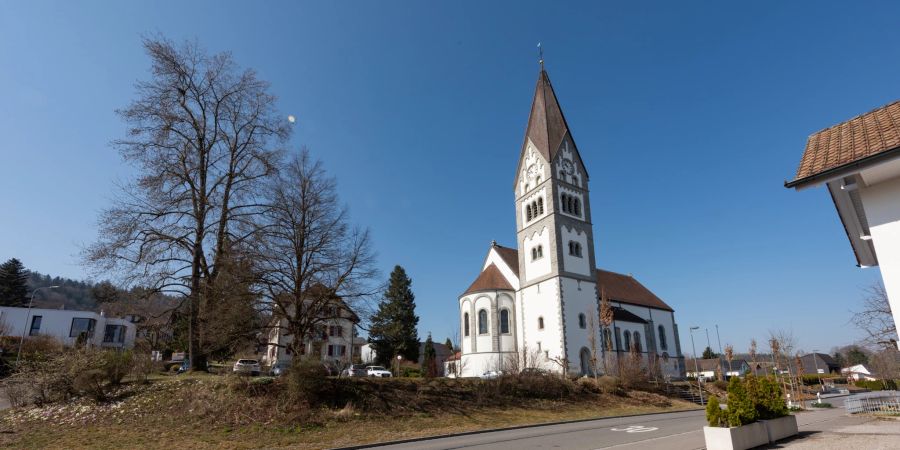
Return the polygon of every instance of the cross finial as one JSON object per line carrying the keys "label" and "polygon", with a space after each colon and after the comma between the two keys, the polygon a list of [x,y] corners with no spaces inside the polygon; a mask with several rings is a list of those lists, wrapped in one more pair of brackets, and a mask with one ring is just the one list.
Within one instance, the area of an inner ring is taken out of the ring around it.
{"label": "cross finial", "polygon": [[537,45],[537,46],[539,53],[539,62],[542,72],[544,69],[544,64],[543,51],[541,42],[540,41]]}

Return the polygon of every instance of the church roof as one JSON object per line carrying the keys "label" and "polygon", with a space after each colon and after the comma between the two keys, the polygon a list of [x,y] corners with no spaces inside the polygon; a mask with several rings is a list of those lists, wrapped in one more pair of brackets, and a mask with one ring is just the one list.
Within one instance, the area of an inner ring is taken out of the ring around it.
{"label": "church roof", "polygon": [[513,288],[502,274],[495,264],[492,263],[482,271],[476,279],[462,295],[467,295],[471,293],[482,291],[507,290],[514,290]]}
{"label": "church roof", "polygon": [[[529,138],[546,161],[552,162],[556,155],[565,137],[569,132],[569,128],[563,114],[557,98],[546,71],[541,69],[538,80],[527,125],[520,158],[520,166],[517,170],[516,181],[521,174],[521,162],[524,158]],[[587,171],[582,162],[582,169],[587,176]]]}
{"label": "church roof", "polygon": [[519,272],[518,253],[516,249],[505,247],[498,245],[493,246],[497,252],[503,260],[512,271],[518,278]]}
{"label": "church roof", "polygon": [[597,280],[601,288],[605,289],[606,294],[610,300],[619,302],[665,310],[670,311],[674,310],[634,278],[633,276],[597,269]]}

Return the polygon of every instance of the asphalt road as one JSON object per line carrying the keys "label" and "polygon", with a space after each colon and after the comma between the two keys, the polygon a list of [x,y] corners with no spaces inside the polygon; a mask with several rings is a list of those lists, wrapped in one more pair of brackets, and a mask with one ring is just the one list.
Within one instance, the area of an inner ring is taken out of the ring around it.
{"label": "asphalt road", "polygon": [[[602,419],[573,423],[532,427],[418,441],[409,443],[374,447],[380,449],[403,450],[470,449],[528,450],[533,449],[564,449],[583,450],[606,449],[636,450],[651,449],[684,450],[703,449],[705,445],[702,428],[706,423],[704,410]],[[827,399],[836,407],[828,410],[812,410],[797,415],[801,436],[824,432],[842,422],[857,422],[864,419],[848,417],[843,409],[843,398]]]}

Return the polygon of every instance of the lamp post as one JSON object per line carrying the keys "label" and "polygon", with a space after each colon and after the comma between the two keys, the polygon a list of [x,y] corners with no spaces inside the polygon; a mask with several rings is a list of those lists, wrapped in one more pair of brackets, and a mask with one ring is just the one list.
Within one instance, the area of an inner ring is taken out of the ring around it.
{"label": "lamp post", "polygon": [[400,377],[401,373],[401,363],[403,358],[402,355],[397,355],[397,377]]}
{"label": "lamp post", "polygon": [[817,379],[819,383],[819,389],[822,390],[822,385],[821,378],[819,375],[819,371],[817,365],[817,352],[819,351],[814,349],[813,352],[812,357],[813,355],[814,364],[816,372]]}
{"label": "lamp post", "polygon": [[28,307],[25,323],[23,329],[22,336],[19,344],[16,361],[16,368],[18,368],[20,359],[21,352],[23,347],[24,340],[28,332],[29,326],[29,321],[31,317],[31,310],[33,305],[33,301],[36,293],[37,292],[42,289],[54,289],[60,287],[56,285],[50,286],[40,287],[32,291],[29,302]]}
{"label": "lamp post", "polygon": [[702,389],[700,382],[700,378],[699,367],[697,359],[696,351],[694,342],[693,333],[694,330],[699,330],[699,326],[694,326],[689,328],[692,344],[692,349],[694,357],[695,367],[695,374],[697,378],[698,385],[698,389],[700,396],[701,405],[705,404],[704,403]]}

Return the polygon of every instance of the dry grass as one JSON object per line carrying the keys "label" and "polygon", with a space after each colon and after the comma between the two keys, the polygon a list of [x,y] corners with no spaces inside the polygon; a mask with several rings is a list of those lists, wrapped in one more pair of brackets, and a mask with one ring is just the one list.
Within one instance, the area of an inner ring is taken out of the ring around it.
{"label": "dry grass", "polygon": [[[362,381],[354,392],[364,395],[379,392],[379,401],[364,406],[349,402],[339,407],[326,406],[299,415],[281,402],[278,383],[267,386],[250,386],[218,377],[194,378],[156,381],[148,386],[125,386],[119,394],[121,400],[98,406],[85,401],[50,407],[8,411],[0,415],[0,447],[7,448],[260,448],[283,448],[314,449],[531,424],[642,413],[695,409],[696,405],[665,398],[653,393],[636,391],[621,395],[597,393],[587,396],[581,391],[578,399],[520,399],[501,408],[477,407],[461,408],[460,403],[474,395],[484,395],[485,386],[478,381],[466,382],[380,382]],[[438,406],[434,401],[444,390],[454,407],[449,410]],[[383,406],[396,403],[395,413]]]}

